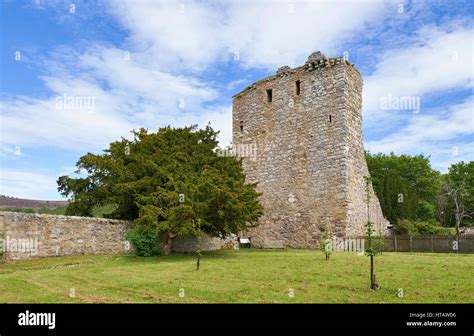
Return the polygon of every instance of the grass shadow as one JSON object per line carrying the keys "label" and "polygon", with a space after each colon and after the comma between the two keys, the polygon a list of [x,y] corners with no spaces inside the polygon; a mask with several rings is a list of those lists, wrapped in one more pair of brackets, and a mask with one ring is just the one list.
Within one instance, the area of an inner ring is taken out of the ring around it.
{"label": "grass shadow", "polygon": [[[158,256],[143,257],[130,255],[125,256],[121,256],[120,258],[134,263],[152,263],[169,262],[181,260],[194,260],[197,258],[197,254],[194,252],[174,252],[167,256],[156,255]],[[233,253],[232,254],[233,250],[221,250],[217,251],[207,251],[201,253],[203,260],[208,259],[216,260],[223,259],[233,259],[238,258],[237,253]]]}

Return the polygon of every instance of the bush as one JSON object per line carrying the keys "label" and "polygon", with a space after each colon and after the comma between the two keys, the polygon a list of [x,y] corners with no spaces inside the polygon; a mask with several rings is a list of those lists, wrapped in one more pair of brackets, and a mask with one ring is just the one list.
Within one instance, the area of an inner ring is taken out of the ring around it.
{"label": "bush", "polygon": [[418,222],[415,222],[415,230],[416,234],[421,235],[435,235],[440,227],[439,223],[438,223],[434,221],[422,221]]}
{"label": "bush", "polygon": [[440,223],[437,221],[433,219],[427,221],[415,222],[416,233],[419,235],[452,235],[456,234],[456,232],[455,228],[448,228],[442,227]]}
{"label": "bush", "polygon": [[422,236],[429,235],[452,235],[456,233],[455,228],[446,228],[441,226],[440,223],[435,220],[417,221],[413,221],[404,219],[406,220],[399,220],[396,225],[395,228],[398,234],[406,234],[415,236],[418,235]]}
{"label": "bush", "polygon": [[127,235],[127,239],[130,241],[134,248],[134,253],[138,256],[142,256],[146,257],[159,254],[160,249],[157,242],[157,232],[137,230],[136,229],[128,232]]}
{"label": "bush", "polygon": [[435,234],[438,235],[456,235],[456,229],[454,227],[450,227],[448,228],[440,226],[441,227],[437,227],[436,230]]}
{"label": "bush", "polygon": [[414,235],[416,231],[415,226],[413,221],[406,219],[402,220],[398,220],[397,224],[395,226],[395,230],[396,230],[398,234],[402,234]]}

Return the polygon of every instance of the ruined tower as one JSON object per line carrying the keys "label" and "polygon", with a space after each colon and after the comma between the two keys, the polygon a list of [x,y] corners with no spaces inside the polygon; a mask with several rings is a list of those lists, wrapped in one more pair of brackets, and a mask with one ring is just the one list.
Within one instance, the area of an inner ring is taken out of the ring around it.
{"label": "ruined tower", "polygon": [[[310,55],[303,66],[292,69],[287,66],[279,68],[276,74],[256,82],[233,97],[233,145],[237,148],[255,148],[255,155],[248,155],[242,160],[248,182],[259,182],[257,190],[262,193],[261,202],[266,212],[259,222],[260,226],[244,234],[252,237],[252,244],[256,247],[317,247],[327,223],[331,232],[340,237],[364,234],[367,220],[367,208],[364,176],[368,175],[362,140],[361,96],[363,83],[361,75],[353,65],[343,58],[327,58],[319,52]],[[379,203],[373,192],[370,207],[370,217],[378,231],[386,224]]]}

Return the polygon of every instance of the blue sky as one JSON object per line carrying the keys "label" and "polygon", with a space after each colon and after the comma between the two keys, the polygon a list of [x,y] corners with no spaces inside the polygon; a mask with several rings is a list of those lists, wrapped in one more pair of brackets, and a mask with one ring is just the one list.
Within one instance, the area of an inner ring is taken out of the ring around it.
{"label": "blue sky", "polygon": [[[222,144],[231,140],[231,97],[254,81],[274,73],[280,65],[300,66],[311,52],[320,51],[329,57],[344,56],[360,70],[364,79],[363,105],[364,147],[372,152],[419,154],[431,155],[432,166],[444,173],[452,162],[474,160],[473,86],[474,82],[473,46],[474,1],[421,1],[220,1],[97,1],[0,1],[0,124],[0,194],[24,198],[61,199],[55,182],[58,176],[72,173],[79,157],[88,152],[99,152],[119,136],[129,137],[131,129],[143,127],[153,130],[165,125],[183,126],[196,123],[204,127],[208,122],[221,132]],[[408,98],[413,104],[404,108],[382,105],[383,101]],[[67,106],[59,104],[73,98],[76,105]]]}

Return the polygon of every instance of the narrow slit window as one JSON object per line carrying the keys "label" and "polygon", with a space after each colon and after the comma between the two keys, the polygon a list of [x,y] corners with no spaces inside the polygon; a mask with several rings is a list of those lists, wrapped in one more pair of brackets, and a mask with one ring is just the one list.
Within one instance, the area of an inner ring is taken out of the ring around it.
{"label": "narrow slit window", "polygon": [[329,123],[333,122],[332,121],[332,117],[333,116],[329,115]]}
{"label": "narrow slit window", "polygon": [[296,86],[296,95],[300,95],[301,89],[301,83],[299,80],[295,82]]}
{"label": "narrow slit window", "polygon": [[244,127],[243,126],[243,122],[241,121],[239,125],[240,131],[242,133],[243,133]]}
{"label": "narrow slit window", "polygon": [[267,100],[268,102],[272,102],[272,89],[268,89],[266,90],[267,96]]}

